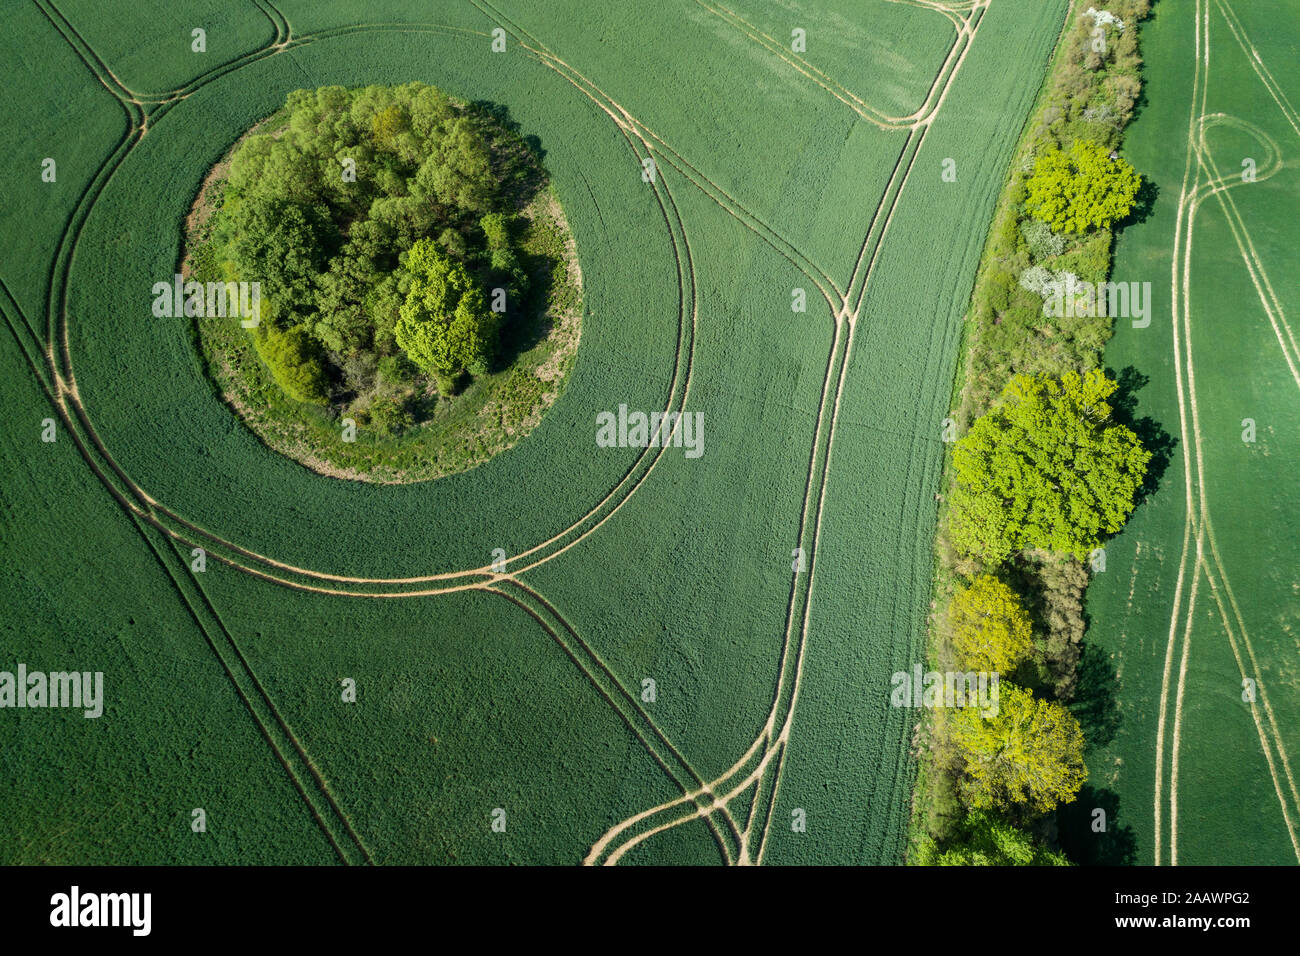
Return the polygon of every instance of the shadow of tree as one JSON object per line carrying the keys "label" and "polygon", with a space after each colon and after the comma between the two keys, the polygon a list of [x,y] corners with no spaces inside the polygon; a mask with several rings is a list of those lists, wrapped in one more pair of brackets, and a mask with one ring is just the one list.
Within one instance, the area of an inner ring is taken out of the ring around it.
{"label": "shadow of tree", "polygon": [[1153,212],[1161,189],[1155,181],[1144,175],[1142,182],[1134,198],[1134,203],[1127,216],[1117,223],[1117,229],[1121,229],[1146,222]]}
{"label": "shadow of tree", "polygon": [[[526,225],[517,218],[512,228],[512,238],[522,277],[499,272],[485,262],[481,264],[479,277],[484,288],[507,287],[510,291],[506,317],[500,326],[498,344],[490,369],[495,374],[512,366],[521,354],[534,347],[551,331],[553,320],[548,310],[558,269],[564,261],[553,253],[532,251],[521,244]],[[549,183],[549,175],[544,166],[546,153],[538,136],[523,133],[519,122],[512,118],[508,106],[489,100],[477,100],[470,103],[468,113],[478,121],[478,128],[492,143],[492,172],[503,206],[521,213]]]}
{"label": "shadow of tree", "polygon": [[528,277],[528,284],[516,313],[501,328],[497,350],[491,371],[497,372],[511,366],[520,355],[537,345],[552,329],[554,320],[549,308],[557,270],[565,265],[561,259],[545,253],[534,253],[519,249],[521,266]]}
{"label": "shadow of tree", "polygon": [[[1127,125],[1131,125],[1144,111],[1149,104],[1147,93],[1147,83],[1143,82],[1140,89]],[[1159,0],[1151,0],[1150,9],[1144,14],[1137,18],[1139,24],[1143,24],[1159,14],[1162,8]]]}
{"label": "shadow of tree", "polygon": [[[1132,827],[1120,822],[1120,798],[1112,790],[1085,785],[1080,791],[1076,800],[1057,810],[1058,838],[1061,848],[1072,862],[1081,865],[1132,865],[1136,863],[1137,843]],[[1104,812],[1104,831],[1097,831],[1103,818],[1098,814],[1098,810]]]}
{"label": "shadow of tree", "polygon": [[523,209],[547,183],[548,177],[544,167],[545,151],[538,136],[532,134],[524,135],[518,122],[512,118],[506,105],[487,100],[475,100],[470,105],[470,114],[481,121],[480,128],[493,142],[493,175],[504,199],[516,210]]}
{"label": "shadow of tree", "polygon": [[1106,653],[1096,645],[1084,644],[1078,664],[1076,690],[1070,709],[1081,725],[1090,747],[1103,747],[1113,741],[1121,723],[1117,702],[1118,683],[1115,669]]}
{"label": "shadow of tree", "polygon": [[1107,367],[1106,374],[1117,381],[1119,386],[1112,399],[1113,417],[1115,421],[1132,429],[1152,456],[1143,483],[1138,492],[1136,501],[1139,505],[1155,494],[1180,440],[1168,433],[1159,422],[1149,416],[1139,416],[1137,393],[1149,383],[1150,379],[1131,365],[1117,373]]}

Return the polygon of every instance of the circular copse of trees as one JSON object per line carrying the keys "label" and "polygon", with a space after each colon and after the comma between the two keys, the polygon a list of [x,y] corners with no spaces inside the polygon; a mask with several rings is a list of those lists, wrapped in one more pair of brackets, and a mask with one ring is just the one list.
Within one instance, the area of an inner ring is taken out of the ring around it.
{"label": "circular copse of trees", "polygon": [[[184,313],[196,316],[197,342],[214,385],[234,412],[270,447],[325,475],[377,482],[421,481],[472,468],[527,435],[558,396],[575,355],[581,327],[581,277],[565,217],[548,181],[535,140],[525,137],[499,105],[460,102],[429,85],[413,83],[395,87],[327,88],[291,92],[283,108],[248,132],[208,175],[185,225],[186,251],[178,287],[199,304]],[[230,290],[222,300],[243,308],[205,310],[213,288]]]}

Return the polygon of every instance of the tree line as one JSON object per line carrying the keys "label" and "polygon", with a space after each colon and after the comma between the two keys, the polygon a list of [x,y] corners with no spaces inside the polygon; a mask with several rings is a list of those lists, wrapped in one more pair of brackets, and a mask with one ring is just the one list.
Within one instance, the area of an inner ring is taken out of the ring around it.
{"label": "tree line", "polygon": [[1114,229],[1135,211],[1142,193],[1141,176],[1117,153],[1123,128],[1131,118],[1142,86],[1137,23],[1149,13],[1150,0],[1095,0],[1066,31],[1045,98],[1031,123],[994,220],[968,313],[958,423],[964,434],[952,447],[937,541],[942,595],[932,621],[931,655],[942,665],[1003,673],[998,714],[987,719],[974,709],[931,715],[922,765],[922,806],[913,839],[913,863],[1062,865],[1070,862],[1051,846],[1053,810],[1074,800],[1088,777],[1083,727],[1069,707],[1076,689],[1088,558],[1128,520],[1144,486],[1153,454],[1117,416],[1111,402],[1119,385],[1101,369],[1102,349],[1111,332],[1111,317],[1085,309],[1056,314],[1045,308],[1046,286],[1076,280],[1098,284],[1108,277]]}

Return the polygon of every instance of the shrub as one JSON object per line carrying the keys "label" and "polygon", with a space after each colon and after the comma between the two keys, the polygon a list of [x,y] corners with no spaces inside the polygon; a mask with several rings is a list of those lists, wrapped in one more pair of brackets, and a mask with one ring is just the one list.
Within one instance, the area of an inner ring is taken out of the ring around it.
{"label": "shrub", "polygon": [[318,348],[302,327],[295,327],[283,332],[266,323],[256,328],[253,336],[256,349],[270,371],[275,381],[288,396],[296,401],[323,405],[328,399],[327,382]]}
{"label": "shrub", "polygon": [[415,376],[416,370],[403,355],[384,355],[379,358],[377,364],[377,373],[380,380],[388,386],[399,386],[409,384]]}
{"label": "shrub", "polygon": [[967,814],[940,851],[936,846],[928,862],[941,866],[1069,866],[1069,861],[1063,854],[1052,851],[1037,843],[1030,834],[986,811],[975,811]]}
{"label": "shrub", "polygon": [[434,371],[434,381],[439,394],[445,397],[450,397],[458,393],[460,389],[461,375],[439,371]]}
{"label": "shrub", "polygon": [[1016,286],[1016,275],[1003,267],[993,266],[985,275],[976,294],[975,306],[977,314],[986,321],[1007,308],[1013,291]]}
{"label": "shrub", "polygon": [[403,401],[391,397],[379,397],[371,403],[368,410],[371,424],[383,435],[394,435],[410,427],[413,423],[413,417]]}
{"label": "shrub", "polygon": [[1045,298],[1051,293],[1056,277],[1053,271],[1042,266],[1033,266],[1021,274],[1019,284],[1021,288]]}
{"label": "shrub", "polygon": [[1038,219],[1027,219],[1020,226],[1020,231],[1029,250],[1032,260],[1036,263],[1064,252],[1066,245],[1065,237],[1054,232],[1048,224]]}
{"label": "shrub", "polygon": [[1104,282],[1110,271],[1110,255],[1113,237],[1109,231],[1103,230],[1085,239],[1082,244],[1060,256],[1051,263],[1054,268],[1074,273],[1083,280],[1096,283]]}

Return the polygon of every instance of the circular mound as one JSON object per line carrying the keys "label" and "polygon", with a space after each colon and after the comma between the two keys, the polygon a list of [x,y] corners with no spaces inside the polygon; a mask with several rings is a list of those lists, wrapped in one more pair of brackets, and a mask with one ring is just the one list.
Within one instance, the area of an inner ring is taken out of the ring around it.
{"label": "circular mound", "polygon": [[500,106],[457,101],[422,83],[298,91],[289,94],[285,106],[247,132],[206,176],[185,222],[182,266],[171,288],[155,287],[155,314],[194,317],[195,342],[216,392],[266,446],[325,476],[386,484],[423,481],[468,470],[510,447],[533,430],[563,389],[581,334],[581,274],[565,215],[549,184],[535,140],[525,138]]}
{"label": "circular mound", "polygon": [[[654,455],[632,447],[591,454],[594,416],[623,402],[634,408],[677,407],[689,376],[693,352],[692,279],[672,285],[656,280],[690,266],[690,255],[665,217],[662,183],[648,189],[628,138],[588,94],[532,56],[511,59],[508,70],[484,73],[478,47],[456,31],[431,31],[408,37],[380,26],[342,36],[305,37],[289,57],[251,57],[199,84],[149,117],[148,134],[126,140],[80,237],[80,247],[106,251],[71,259],[64,350],[74,358],[78,393],[94,420],[95,444],[111,451],[106,473],[127,475],[140,500],[162,503],[178,532],[239,564],[255,559],[275,581],[299,568],[329,573],[312,587],[352,587],[343,581],[414,582],[429,590],[456,590],[502,546],[509,554],[554,555],[633,493]],[[583,259],[582,355],[574,362],[563,392],[546,415],[547,425],[476,469],[439,480],[387,484],[329,478],[274,451],[237,420],[201,368],[192,319],[159,319],[150,315],[150,288],[176,271],[184,220],[206,176],[239,138],[282,107],[287,93],[309,81],[359,87],[372,80],[397,83],[421,74],[470,101],[512,104],[522,128],[540,136],[548,169]],[[318,532],[302,535],[305,521]],[[179,180],[185,189],[161,188]]]}

